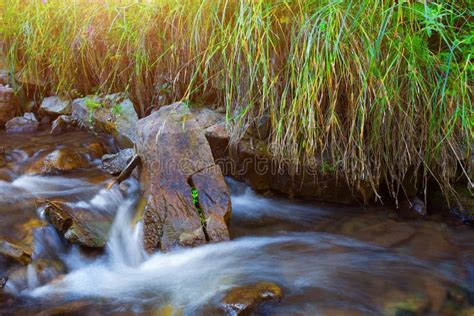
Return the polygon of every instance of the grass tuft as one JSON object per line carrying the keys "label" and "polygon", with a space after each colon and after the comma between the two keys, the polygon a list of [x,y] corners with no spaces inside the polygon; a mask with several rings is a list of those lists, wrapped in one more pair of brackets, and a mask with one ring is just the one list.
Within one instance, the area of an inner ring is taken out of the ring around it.
{"label": "grass tuft", "polygon": [[426,187],[427,179],[435,179],[447,194],[453,183],[463,177],[472,187],[472,145],[474,122],[472,102],[472,58],[474,41],[472,11],[467,0],[430,1],[338,0],[105,0],[101,1],[83,0],[2,0],[0,26],[8,68],[31,82],[42,83],[55,93],[75,95],[129,91],[142,117],[152,109],[177,100],[208,102],[225,106],[234,141],[238,139],[262,116],[269,115],[272,128],[268,141],[279,157],[291,158],[303,163],[319,156],[323,162],[330,156],[337,172],[342,173],[353,186],[369,180],[375,192],[384,181],[394,196],[402,195],[405,181],[417,174]]}

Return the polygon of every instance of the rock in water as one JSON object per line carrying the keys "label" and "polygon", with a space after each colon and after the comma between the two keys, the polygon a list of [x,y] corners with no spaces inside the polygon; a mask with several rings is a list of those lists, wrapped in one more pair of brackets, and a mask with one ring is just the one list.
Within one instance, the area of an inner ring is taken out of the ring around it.
{"label": "rock in water", "polygon": [[3,125],[14,117],[16,113],[16,107],[14,103],[14,90],[11,88],[0,84],[0,126],[4,126]]}
{"label": "rock in water", "polygon": [[408,199],[402,200],[402,201],[399,206],[398,211],[398,215],[403,218],[416,218],[426,216],[427,212],[426,211],[425,203],[417,196],[415,196]]}
{"label": "rock in water", "polygon": [[118,175],[124,170],[135,154],[134,150],[130,148],[122,150],[117,153],[113,154],[107,154],[102,157],[102,168],[108,172],[113,175]]}
{"label": "rock in water", "polygon": [[81,168],[84,168],[88,166],[88,161],[78,152],[73,148],[61,148],[54,151],[47,155],[44,159],[36,161],[33,165],[26,169],[27,174],[45,174],[57,172],[62,171],[69,171]]}
{"label": "rock in water", "polygon": [[77,209],[72,209],[65,203],[57,204],[59,203],[48,202],[45,211],[45,217],[57,230],[64,234],[65,239],[71,243],[93,248],[100,248],[105,246],[108,232],[112,220],[109,218],[99,216],[87,210]]}
{"label": "rock in water", "polygon": [[223,308],[231,315],[250,315],[262,304],[266,302],[277,301],[281,299],[282,295],[282,289],[277,285],[270,282],[261,282],[256,284],[234,288],[223,298]]}
{"label": "rock in water", "polygon": [[8,241],[4,240],[0,240],[0,255],[15,260],[20,263],[25,265],[31,262],[32,249],[28,249],[22,245],[18,244],[11,243]]}
{"label": "rock in water", "polygon": [[25,113],[23,117],[16,117],[12,119],[5,124],[5,126],[7,133],[11,134],[24,133],[30,133],[34,132],[38,129],[39,123],[33,113]]}
{"label": "rock in water", "polygon": [[44,98],[41,104],[39,109],[40,113],[43,113],[54,116],[66,115],[70,115],[72,111],[71,102],[70,100],[56,96],[50,96],[52,97],[48,97]]}
{"label": "rock in water", "polygon": [[[141,158],[143,166],[141,175],[144,185],[147,203],[144,218],[144,231],[145,247],[148,253],[159,249],[166,250],[176,246],[193,246],[206,242],[206,232],[210,241],[227,240],[229,236],[225,219],[230,216],[229,193],[220,170],[216,168],[210,147],[207,141],[202,128],[196,121],[186,105],[182,103],[176,103],[161,108],[149,116],[138,121],[138,141],[136,145],[137,153]],[[198,194],[198,201],[193,199],[192,192],[194,184]],[[209,223],[207,231],[205,223]]]}

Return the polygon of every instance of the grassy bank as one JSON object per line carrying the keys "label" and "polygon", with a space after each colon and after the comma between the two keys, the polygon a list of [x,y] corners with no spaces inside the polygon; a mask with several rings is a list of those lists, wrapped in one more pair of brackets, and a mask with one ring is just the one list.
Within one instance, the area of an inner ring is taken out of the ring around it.
{"label": "grassy bank", "polygon": [[141,115],[145,115],[153,108],[178,99],[225,105],[235,139],[239,138],[253,122],[266,115],[270,118],[272,132],[269,140],[278,155],[305,160],[315,157],[331,157],[331,169],[344,174],[353,185],[369,180],[374,188],[387,179],[393,195],[402,192],[400,184],[415,173],[424,179],[436,179],[447,193],[451,183],[460,178],[472,180],[472,166],[465,162],[470,160],[473,135],[472,79],[473,19],[467,1],[453,0],[427,2],[367,0],[348,1],[302,0],[176,0],[122,1],[50,0],[44,1],[2,0],[0,27],[9,69],[29,80],[44,83],[57,93],[75,95],[128,90],[134,100]]}

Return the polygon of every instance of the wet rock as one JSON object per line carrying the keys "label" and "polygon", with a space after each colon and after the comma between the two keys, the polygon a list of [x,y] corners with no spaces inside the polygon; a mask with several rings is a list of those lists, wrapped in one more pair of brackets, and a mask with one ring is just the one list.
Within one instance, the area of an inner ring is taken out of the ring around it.
{"label": "wet rock", "polygon": [[92,159],[99,159],[102,157],[103,157],[105,151],[104,150],[103,146],[99,143],[92,143],[87,146],[87,149],[88,153]]}
{"label": "wet rock", "polygon": [[34,132],[38,129],[39,123],[33,113],[25,113],[23,117],[16,117],[12,119],[5,124],[5,126],[7,133],[11,134],[24,133],[30,133]]}
{"label": "wet rock", "polygon": [[27,173],[32,174],[44,174],[51,173],[59,171],[69,171],[81,168],[86,168],[88,164],[87,160],[79,153],[75,149],[71,148],[62,148],[54,151],[49,154],[43,159],[36,161],[33,165],[28,168]]}
{"label": "wet rock", "polygon": [[136,124],[138,120],[138,116],[130,99],[123,93],[118,93],[101,97],[94,96],[72,100],[72,116],[76,119],[81,121],[84,126],[88,126],[96,132],[103,132],[112,134],[120,146],[124,148],[131,148],[137,139]]}
{"label": "wet rock", "polygon": [[[199,245],[206,241],[201,223],[201,219],[193,200],[191,183],[193,175],[214,166],[214,162],[211,150],[203,131],[190,112],[187,106],[182,103],[176,103],[162,108],[138,122],[138,132],[137,153],[141,158],[143,167],[141,177],[145,190],[145,197],[147,201],[144,217],[144,230],[145,248],[149,252],[159,249],[167,250],[176,245],[187,246]],[[214,179],[210,176],[212,180],[219,183],[220,179]],[[223,205],[221,209],[226,209],[227,205]],[[209,230],[209,235],[214,235]]]}
{"label": "wet rock", "polygon": [[56,229],[64,234],[65,239],[74,244],[79,244],[87,247],[96,248],[101,248],[105,246],[109,229],[111,224],[111,219],[107,220],[103,219],[94,218],[94,214],[90,212],[71,209],[69,205],[62,203],[60,204],[48,202],[44,213],[46,218]]}
{"label": "wet rock", "polygon": [[113,154],[107,154],[102,157],[102,168],[111,174],[115,176],[121,173],[126,167],[135,154],[134,149],[128,148],[123,150],[122,150],[117,153]]}
{"label": "wet rock", "polygon": [[39,109],[39,113],[50,115],[55,117],[62,115],[70,115],[72,111],[71,102],[70,100],[57,96],[51,96],[43,99]]}
{"label": "wet rock", "polygon": [[52,122],[51,127],[51,134],[56,135],[60,134],[63,132],[74,128],[77,124],[76,120],[70,115],[61,115],[58,117]]}
{"label": "wet rock", "polygon": [[4,287],[6,284],[8,280],[8,277],[0,277],[0,289],[4,288]]}
{"label": "wet rock", "polygon": [[414,196],[414,197],[407,199],[402,200],[397,211],[397,213],[400,217],[408,219],[411,218],[418,218],[426,216],[427,212],[426,211],[425,203],[418,196]]}
{"label": "wet rock", "polygon": [[20,263],[25,265],[31,262],[31,256],[32,254],[31,249],[27,249],[25,246],[18,244],[12,243],[8,241],[4,240],[0,240],[0,255],[2,255],[10,259],[12,259]]}
{"label": "wet rock", "polygon": [[269,302],[275,302],[281,299],[283,294],[281,288],[276,284],[269,282],[261,282],[256,284],[235,288],[229,291],[224,298],[222,302],[224,308],[228,314],[235,315],[250,315],[264,303]]}
{"label": "wet rock", "polygon": [[229,239],[228,225],[230,221],[231,213],[231,205],[229,191],[225,182],[221,169],[218,164],[191,175],[191,183],[198,193],[198,202],[205,219],[205,226],[207,238],[211,241],[220,241]]}
{"label": "wet rock", "polygon": [[14,90],[11,88],[0,84],[0,126],[2,126],[10,120],[15,117],[16,111],[17,113],[17,108],[14,101]]}

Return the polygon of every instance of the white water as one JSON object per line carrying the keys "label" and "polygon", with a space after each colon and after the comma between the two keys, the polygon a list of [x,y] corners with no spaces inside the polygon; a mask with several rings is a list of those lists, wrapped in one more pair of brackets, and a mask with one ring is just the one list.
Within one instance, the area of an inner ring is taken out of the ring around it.
{"label": "white water", "polygon": [[[200,311],[209,304],[217,304],[227,290],[233,287],[262,280],[275,282],[283,287],[286,295],[297,297],[305,292],[320,293],[322,301],[330,293],[331,299],[326,303],[333,304],[334,297],[347,303],[354,309],[365,312],[378,312],[371,301],[376,294],[369,289],[353,287],[354,276],[370,279],[384,278],[393,283],[413,281],[415,271],[423,270],[427,263],[407,256],[393,253],[383,248],[338,235],[310,232],[293,233],[287,232],[272,236],[239,238],[231,241],[147,256],[143,250],[140,224],[135,227],[131,225],[136,199],[136,183],[131,183],[127,198],[123,197],[117,208],[117,203],[111,203],[110,207],[116,207],[116,213],[105,255],[96,259],[84,258],[75,248],[67,253],[63,259],[72,271],[58,281],[31,290],[35,283],[35,275],[29,276],[31,287],[23,293],[38,300],[53,297],[57,300],[102,299],[111,302],[120,302],[116,307],[118,311],[125,307],[137,311],[169,304],[182,308],[187,315]],[[263,198],[248,190],[232,196],[234,215],[239,221],[248,219],[250,209],[252,218],[265,217],[270,210],[273,216],[302,223],[326,215],[324,210],[307,206],[291,207],[277,200]],[[302,306],[296,303],[287,305],[287,313],[297,306],[297,311],[309,313],[317,308],[317,303],[310,300]],[[427,274],[434,278],[456,280],[455,276],[447,274],[434,267]],[[107,192],[103,199],[109,201]],[[105,195],[100,190],[97,195]]]}
{"label": "white water", "polygon": [[[403,285],[407,291],[418,292],[425,277],[441,282],[461,282],[457,275],[442,268],[444,263],[428,262],[387,249],[340,235],[310,231],[311,225],[330,216],[333,210],[302,203],[293,204],[280,199],[262,197],[232,181],[233,225],[245,226],[246,235],[230,241],[148,256],[143,249],[142,227],[140,222],[134,226],[132,222],[138,197],[138,183],[130,179],[127,183],[128,190],[123,192],[115,185],[110,191],[80,180],[56,177],[23,176],[9,184],[0,184],[0,190],[20,190],[22,196],[47,198],[58,195],[74,195],[73,205],[103,214],[115,214],[104,256],[93,258],[84,256],[77,246],[66,246],[51,226],[37,231],[34,258],[60,257],[70,271],[62,278],[46,284],[42,283],[32,265],[27,268],[27,287],[21,292],[22,296],[42,302],[51,301],[58,303],[86,299],[101,304],[107,304],[109,311],[133,310],[139,312],[170,304],[181,309],[186,314],[202,314],[210,306],[216,307],[230,288],[259,281],[272,281],[283,287],[286,303],[278,307],[279,312],[290,314],[296,313],[313,314],[324,306],[336,306],[369,314],[379,314],[381,310],[376,299],[380,292]],[[259,226],[268,220],[276,229],[263,233]],[[20,287],[9,281],[6,291],[17,292]]]}

